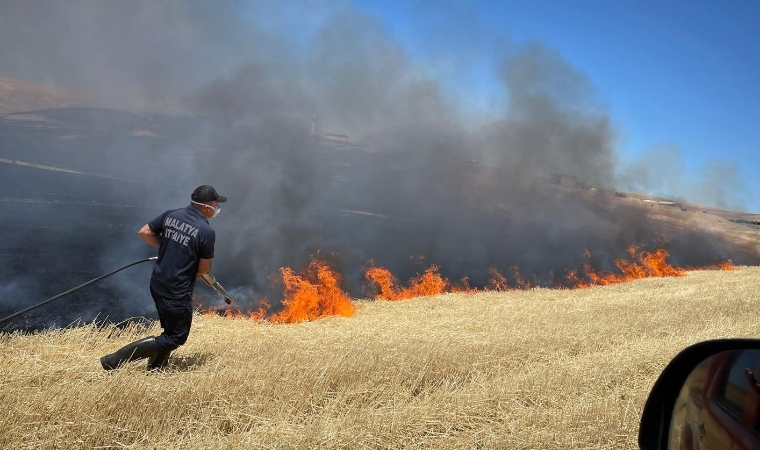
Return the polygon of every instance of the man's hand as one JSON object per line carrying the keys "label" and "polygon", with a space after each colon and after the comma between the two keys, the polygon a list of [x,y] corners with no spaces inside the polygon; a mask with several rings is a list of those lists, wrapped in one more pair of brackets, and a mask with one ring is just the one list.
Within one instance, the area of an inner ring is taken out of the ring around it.
{"label": "man's hand", "polygon": [[150,245],[154,247],[160,247],[160,236],[154,233],[146,223],[138,232],[138,236],[143,240]]}

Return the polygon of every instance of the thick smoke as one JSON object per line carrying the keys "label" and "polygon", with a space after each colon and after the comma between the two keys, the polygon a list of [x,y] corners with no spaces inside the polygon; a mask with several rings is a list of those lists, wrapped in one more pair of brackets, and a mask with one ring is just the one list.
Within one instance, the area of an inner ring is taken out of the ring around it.
{"label": "thick smoke", "polygon": [[558,53],[539,44],[533,43],[516,49],[503,65],[502,77],[509,96],[509,107],[504,118],[494,123],[487,136],[490,156],[497,158],[495,162],[510,178],[521,177],[548,177],[553,173],[565,173],[596,187],[607,188],[613,187],[614,153],[612,146],[613,134],[606,112],[596,103],[593,88],[581,72],[567,64]]}
{"label": "thick smoke", "polygon": [[171,1],[157,2],[139,0],[110,4],[89,0],[61,2],[41,0],[3,2],[0,17],[0,42],[4,43],[0,51],[3,76],[95,91],[103,105],[132,110],[175,110],[177,98],[201,83],[238,64],[247,57],[245,51],[257,48],[257,36],[241,23],[237,13],[240,5],[233,2],[220,3]]}
{"label": "thick smoke", "polygon": [[[340,265],[352,295],[363,296],[362,266],[372,259],[403,278],[423,269],[417,254],[452,277],[470,276],[474,283],[485,283],[489,265],[504,269],[512,264],[542,276],[580,265],[584,249],[590,249],[599,268],[605,269],[633,243],[649,243],[659,235],[643,208],[616,208],[602,190],[616,187],[614,131],[587,78],[553,50],[539,43],[507,44],[499,76],[508,103],[486,120],[470,117],[469,102],[441,84],[375,21],[350,6],[311,2],[137,2],[18,2],[2,2],[0,13],[0,75],[96,91],[104,105],[137,111],[164,111],[181,115],[125,115],[112,111],[80,111],[76,124],[87,123],[71,141],[55,140],[63,151],[42,155],[83,171],[115,177],[87,195],[130,206],[129,219],[103,218],[125,229],[124,233],[90,237],[100,269],[115,267],[119,254],[142,258],[146,252],[134,234],[140,226],[166,209],[185,206],[195,185],[209,183],[231,199],[213,225],[218,230],[214,274],[254,308],[259,295],[273,296],[272,278],[281,266],[301,266],[316,252]],[[673,234],[668,245],[681,250],[679,263],[700,264],[730,254],[719,240]],[[130,315],[151,302],[134,299],[146,279],[133,278],[111,283],[129,302],[113,302],[116,315]],[[567,190],[551,184],[559,176],[576,184]],[[330,141],[323,132],[349,135]],[[84,212],[75,219],[90,223],[93,217]],[[75,254],[77,241],[61,240]],[[693,238],[701,240],[700,250],[689,249]],[[70,110],[56,124],[72,119]],[[98,156],[80,149],[86,143]],[[101,134],[89,136],[97,125]]]}

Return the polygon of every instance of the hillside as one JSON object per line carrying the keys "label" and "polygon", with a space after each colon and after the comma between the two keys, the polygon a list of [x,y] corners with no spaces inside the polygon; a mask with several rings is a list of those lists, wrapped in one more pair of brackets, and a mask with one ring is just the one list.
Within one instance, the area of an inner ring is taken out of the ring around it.
{"label": "hillside", "polygon": [[175,353],[167,373],[145,375],[144,363],[135,363],[111,375],[100,369],[98,357],[147,334],[159,332],[155,324],[146,329],[133,325],[126,329],[85,327],[34,334],[0,334],[6,358],[0,368],[0,400],[8,412],[0,418],[0,448],[70,448],[127,446],[131,448],[412,448],[635,449],[640,413],[649,390],[665,364],[686,345],[715,337],[756,337],[759,267],[744,267],[734,272],[697,271],[680,278],[653,278],[608,287],[577,290],[537,290],[500,293],[452,294],[401,302],[359,301],[354,318],[331,318],[295,325],[279,325],[213,316],[196,316],[188,344]]}
{"label": "hillside", "polygon": [[760,214],[745,213],[725,210],[691,203],[681,200],[670,199],[639,193],[626,193],[556,187],[566,191],[570,190],[588,204],[593,204],[613,214],[625,211],[645,211],[648,220],[664,234],[701,233],[717,237],[726,247],[725,258],[731,258],[729,247],[733,247],[736,255],[751,255],[760,253],[760,226],[753,224],[760,220]]}
{"label": "hillside", "polygon": [[138,113],[144,112],[177,114],[181,111],[175,107],[153,98],[147,98],[139,92],[121,92],[117,94],[112,91],[89,89],[74,89],[54,85],[9,78],[0,77],[0,114],[78,107],[93,107],[116,108]]}
{"label": "hillside", "polygon": [[91,106],[96,104],[91,94],[80,91],[49,85],[7,78],[0,77],[0,113],[9,113],[56,108]]}

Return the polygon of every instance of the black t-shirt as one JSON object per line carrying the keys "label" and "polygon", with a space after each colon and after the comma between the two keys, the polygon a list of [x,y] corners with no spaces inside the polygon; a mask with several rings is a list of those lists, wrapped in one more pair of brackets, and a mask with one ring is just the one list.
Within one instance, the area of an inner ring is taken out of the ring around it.
{"label": "black t-shirt", "polygon": [[181,298],[189,296],[194,290],[199,259],[210,259],[214,257],[215,232],[210,226],[206,217],[199,211],[191,206],[182,209],[168,210],[148,223],[149,229],[161,237],[158,258],[153,270],[150,284],[151,288],[159,294],[171,298]]}

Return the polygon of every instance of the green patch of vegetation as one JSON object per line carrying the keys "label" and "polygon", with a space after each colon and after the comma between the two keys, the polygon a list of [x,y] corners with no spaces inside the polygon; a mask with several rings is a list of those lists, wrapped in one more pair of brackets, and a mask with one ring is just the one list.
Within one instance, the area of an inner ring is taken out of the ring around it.
{"label": "green patch of vegetation", "polygon": [[753,225],[756,226],[760,226],[760,221],[754,221],[743,219],[729,219],[729,221],[736,223]]}

